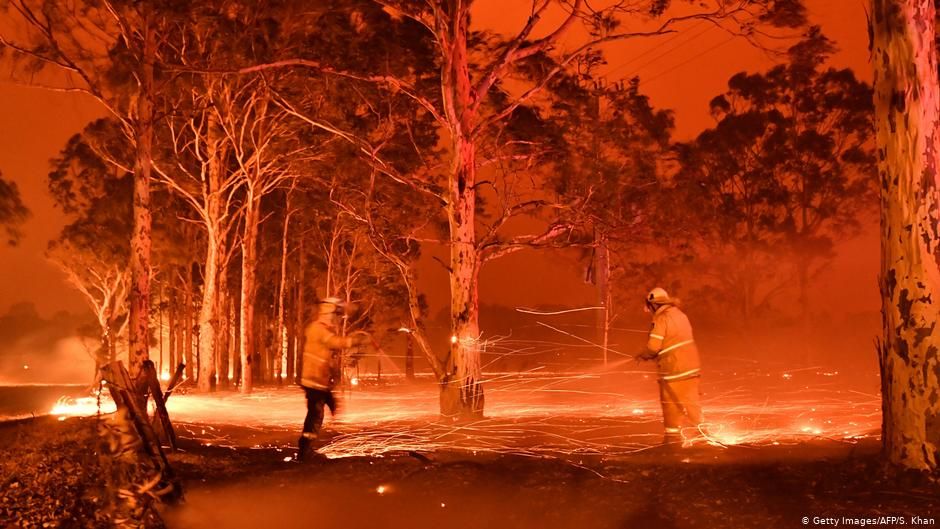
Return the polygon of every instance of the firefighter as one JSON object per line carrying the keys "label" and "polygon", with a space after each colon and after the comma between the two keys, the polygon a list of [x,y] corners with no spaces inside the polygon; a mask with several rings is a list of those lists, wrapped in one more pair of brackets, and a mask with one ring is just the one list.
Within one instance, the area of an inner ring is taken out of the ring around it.
{"label": "firefighter", "polygon": [[336,382],[338,369],[341,364],[341,354],[343,349],[370,342],[369,334],[359,331],[351,336],[341,336],[336,334],[336,326],[344,308],[342,302],[336,298],[326,298],[318,304],[318,318],[307,327],[304,334],[303,363],[300,383],[306,394],[307,412],[304,422],[303,431],[298,443],[298,462],[305,458],[312,442],[318,439],[324,416],[324,405],[335,415],[336,401],[332,390]]}
{"label": "firefighter", "polygon": [[689,320],[679,307],[679,300],[670,297],[664,289],[658,287],[650,291],[645,300],[646,310],[652,314],[652,324],[645,350],[638,355],[639,360],[656,360],[664,427],[664,443],[669,444],[681,442],[681,427],[686,426],[701,427],[703,417],[699,397],[700,361]]}

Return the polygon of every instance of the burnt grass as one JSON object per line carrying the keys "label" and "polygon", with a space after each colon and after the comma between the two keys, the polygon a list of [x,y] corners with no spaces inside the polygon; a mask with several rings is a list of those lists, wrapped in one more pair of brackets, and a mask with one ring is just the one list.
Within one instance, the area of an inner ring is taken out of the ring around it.
{"label": "burnt grass", "polygon": [[101,471],[95,449],[94,426],[90,420],[79,420],[60,422],[53,418],[44,417],[0,424],[0,525],[7,527],[43,528],[50,527],[110,527],[108,520],[101,515],[103,498]]}
{"label": "burnt grass", "polygon": [[[895,472],[883,465],[876,442],[808,444],[754,448],[701,447],[677,451],[654,449],[627,457],[532,457],[454,452],[396,454],[383,457],[334,459],[316,458],[304,464],[284,460],[293,452],[271,448],[229,448],[203,445],[184,437],[170,459],[187,492],[183,505],[160,507],[167,527],[357,528],[483,527],[504,528],[723,528],[806,527],[801,518],[904,516],[909,527],[913,516],[940,520],[940,487],[934,477],[914,472]],[[0,426],[0,527],[107,527],[109,522],[101,517],[97,501],[101,480],[95,463],[93,429],[88,419],[38,419]]]}

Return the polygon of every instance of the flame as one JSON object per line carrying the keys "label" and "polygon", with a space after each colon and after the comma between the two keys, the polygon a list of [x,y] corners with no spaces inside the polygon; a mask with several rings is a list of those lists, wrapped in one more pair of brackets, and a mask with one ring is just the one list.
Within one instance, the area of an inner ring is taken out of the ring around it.
{"label": "flame", "polygon": [[[99,401],[98,397],[60,397],[49,413],[63,420],[67,417],[84,417],[96,415],[99,411]],[[112,413],[116,409],[113,401],[108,396],[102,396],[100,413]]]}

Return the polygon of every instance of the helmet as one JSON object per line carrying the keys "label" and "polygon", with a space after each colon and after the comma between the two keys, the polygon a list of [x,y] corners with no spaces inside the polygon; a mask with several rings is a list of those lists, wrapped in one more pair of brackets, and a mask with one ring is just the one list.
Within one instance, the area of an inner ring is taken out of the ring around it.
{"label": "helmet", "polygon": [[322,315],[337,313],[342,311],[344,304],[338,297],[328,297],[327,298],[320,300],[318,313]]}
{"label": "helmet", "polygon": [[671,299],[668,294],[663,288],[657,287],[651,290],[648,294],[646,298],[646,302],[652,304],[660,305],[670,303]]}

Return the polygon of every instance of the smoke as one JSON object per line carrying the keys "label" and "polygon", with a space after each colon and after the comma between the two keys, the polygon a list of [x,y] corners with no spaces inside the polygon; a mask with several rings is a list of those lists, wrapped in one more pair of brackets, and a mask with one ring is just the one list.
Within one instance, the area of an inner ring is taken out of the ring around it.
{"label": "smoke", "polygon": [[59,312],[50,318],[42,318],[31,303],[14,305],[7,314],[0,317],[0,385],[43,384],[90,384],[94,377],[94,353],[98,341],[87,335],[88,317]]}

